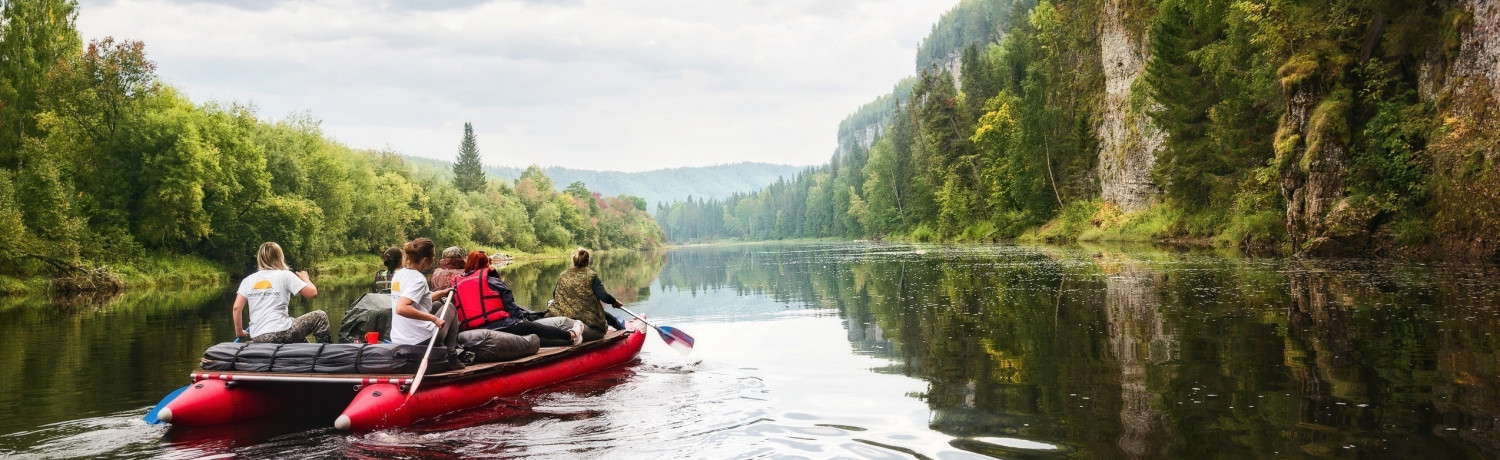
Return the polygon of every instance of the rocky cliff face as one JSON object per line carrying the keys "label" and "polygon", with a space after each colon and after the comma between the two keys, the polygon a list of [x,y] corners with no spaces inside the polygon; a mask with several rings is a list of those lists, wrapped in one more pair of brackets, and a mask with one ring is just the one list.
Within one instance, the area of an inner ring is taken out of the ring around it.
{"label": "rocky cliff face", "polygon": [[1451,25],[1459,31],[1456,49],[1437,50],[1423,67],[1419,87],[1424,99],[1435,103],[1442,126],[1429,142],[1428,151],[1437,180],[1433,192],[1433,210],[1432,233],[1438,236],[1433,248],[1441,253],[1493,259],[1500,258],[1500,109],[1496,103],[1496,91],[1500,91],[1500,2],[1489,0],[1459,0],[1461,12]]}
{"label": "rocky cliff face", "polygon": [[1155,155],[1162,145],[1163,137],[1142,110],[1132,110],[1130,102],[1133,85],[1143,72],[1148,53],[1144,45],[1147,40],[1134,38],[1124,25],[1121,9],[1122,0],[1105,0],[1101,23],[1101,55],[1106,85],[1101,118],[1098,128],[1100,144],[1098,174],[1103,200],[1116,205],[1126,212],[1142,211],[1151,204],[1158,191],[1149,176],[1155,164]]}
{"label": "rocky cliff face", "polygon": [[1323,89],[1329,86],[1319,75],[1283,75],[1283,89],[1287,97],[1287,105],[1276,139],[1276,155],[1282,170],[1281,179],[1282,196],[1286,201],[1286,223],[1293,250],[1300,254],[1316,255],[1337,255],[1349,249],[1355,242],[1326,234],[1329,227],[1330,213],[1345,194],[1345,180],[1348,161],[1348,116],[1351,93],[1342,88],[1331,92]]}
{"label": "rocky cliff face", "polygon": [[1460,6],[1468,13],[1459,20],[1468,24],[1461,24],[1457,50],[1450,62],[1436,54],[1422,66],[1420,90],[1423,98],[1432,102],[1449,95],[1455,100],[1489,99],[1493,90],[1500,87],[1500,2],[1489,0],[1460,0]]}
{"label": "rocky cliff face", "polygon": [[[1500,2],[1481,0],[1459,0],[1444,26],[1456,31],[1457,39],[1435,44],[1419,71],[1417,85],[1421,99],[1435,106],[1440,127],[1430,134],[1422,160],[1432,169],[1431,202],[1428,206],[1431,241],[1406,251],[1436,250],[1438,254],[1492,257],[1500,253],[1500,215],[1491,210],[1500,209],[1500,111],[1494,105],[1494,90],[1500,87]],[[1293,251],[1308,256],[1341,256],[1366,254],[1387,244],[1390,237],[1381,227],[1380,209],[1350,197],[1347,182],[1352,156],[1350,122],[1355,95],[1345,84],[1349,76],[1327,72],[1329,61],[1351,57],[1330,55],[1328,50],[1305,50],[1282,67],[1280,75],[1287,104],[1274,144],[1281,171],[1280,184],[1286,204],[1286,224]]]}

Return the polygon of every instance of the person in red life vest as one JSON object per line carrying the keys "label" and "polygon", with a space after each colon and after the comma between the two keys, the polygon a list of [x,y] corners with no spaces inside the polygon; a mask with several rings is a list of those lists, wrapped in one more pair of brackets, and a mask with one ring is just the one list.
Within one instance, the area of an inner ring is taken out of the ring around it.
{"label": "person in red life vest", "polygon": [[526,319],[526,314],[530,312],[515,302],[513,292],[498,272],[492,267],[489,256],[484,251],[473,251],[468,254],[463,273],[455,282],[455,295],[458,308],[457,320],[467,329],[485,328],[522,336],[536,334],[541,340],[541,345],[549,347],[567,346],[581,342],[574,331],[536,323]]}

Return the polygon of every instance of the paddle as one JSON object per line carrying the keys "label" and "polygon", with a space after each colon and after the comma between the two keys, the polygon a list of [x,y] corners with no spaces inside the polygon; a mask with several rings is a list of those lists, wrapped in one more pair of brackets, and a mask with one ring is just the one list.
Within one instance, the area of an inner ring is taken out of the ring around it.
{"label": "paddle", "polygon": [[649,326],[657,330],[661,338],[668,346],[684,355],[688,355],[692,350],[694,343],[694,338],[684,332],[669,326],[657,326],[651,323],[640,316],[622,306],[619,308]]}
{"label": "paddle", "polygon": [[[417,392],[429,363],[431,353],[436,341],[438,335],[443,328],[440,326],[429,340],[429,345],[420,364],[415,378],[407,394],[407,400]],[[437,317],[442,319],[450,305],[454,292],[450,290],[444,301],[444,305],[440,310]]]}
{"label": "paddle", "polygon": [[[143,418],[144,421],[153,425],[160,424],[159,413],[163,409],[172,401],[192,385],[190,384],[181,387],[169,393],[150,410]],[[239,343],[242,339],[238,336],[233,343]]]}
{"label": "paddle", "polygon": [[191,384],[180,387],[167,395],[142,418],[148,424],[154,425],[162,423],[159,417],[159,413],[173,400],[191,386]]}

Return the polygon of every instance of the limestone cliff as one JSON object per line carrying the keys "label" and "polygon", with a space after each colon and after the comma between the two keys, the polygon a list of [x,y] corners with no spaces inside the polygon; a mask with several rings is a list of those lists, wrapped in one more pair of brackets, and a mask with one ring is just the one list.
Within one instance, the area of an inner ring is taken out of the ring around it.
{"label": "limestone cliff", "polygon": [[1441,126],[1427,147],[1436,180],[1433,189],[1431,233],[1437,236],[1432,248],[1439,253],[1487,258],[1500,258],[1500,110],[1495,103],[1495,91],[1500,89],[1500,2],[1489,0],[1459,0],[1459,14],[1450,15],[1451,26],[1459,31],[1457,40],[1434,52],[1420,75],[1423,99],[1436,105]]}
{"label": "limestone cliff", "polygon": [[[1357,100],[1353,57],[1335,49],[1299,49],[1282,67],[1279,74],[1286,105],[1275,140],[1275,152],[1281,172],[1280,185],[1286,204],[1286,227],[1293,252],[1311,256],[1365,255],[1386,247],[1406,245],[1402,252],[1436,251],[1432,254],[1494,257],[1500,248],[1500,196],[1500,133],[1500,113],[1493,103],[1493,91],[1500,86],[1500,3],[1482,0],[1458,0],[1442,24],[1455,38],[1435,40],[1419,70],[1416,83],[1420,99],[1436,109],[1435,129],[1430,132],[1421,160],[1431,170],[1430,201],[1424,209],[1394,211],[1420,213],[1431,239],[1427,241],[1391,241],[1384,215],[1393,212],[1372,203],[1369,197],[1351,196],[1349,178],[1355,151],[1350,139],[1358,134],[1350,126]],[[1379,41],[1384,17],[1376,15],[1370,21],[1370,46]]]}
{"label": "limestone cliff", "polygon": [[1146,40],[1138,39],[1125,27],[1121,4],[1127,0],[1104,0],[1101,21],[1100,47],[1105,81],[1105,94],[1098,130],[1100,147],[1097,171],[1103,200],[1118,206],[1126,213],[1145,209],[1151,204],[1158,190],[1151,178],[1156,153],[1162,146],[1163,136],[1144,113],[1142,107],[1131,107],[1131,94],[1137,80],[1143,73],[1149,52],[1145,46]]}

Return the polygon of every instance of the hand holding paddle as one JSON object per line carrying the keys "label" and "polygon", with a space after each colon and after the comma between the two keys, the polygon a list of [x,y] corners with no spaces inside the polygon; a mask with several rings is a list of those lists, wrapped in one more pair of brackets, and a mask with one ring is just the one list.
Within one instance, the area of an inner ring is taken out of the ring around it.
{"label": "hand holding paddle", "polygon": [[414,380],[407,394],[407,400],[416,393],[421,383],[428,366],[432,350],[437,340],[438,336],[442,331],[443,317],[451,304],[453,292],[450,288],[442,307],[437,315],[437,320],[433,322],[439,326],[433,333],[433,335],[429,340],[429,345],[420,364]]}
{"label": "hand holding paddle", "polygon": [[657,326],[645,320],[644,318],[625,308],[621,305],[615,306],[651,327],[657,330],[661,338],[668,346],[684,355],[688,355],[692,350],[694,343],[693,337],[677,329],[667,326]]}

